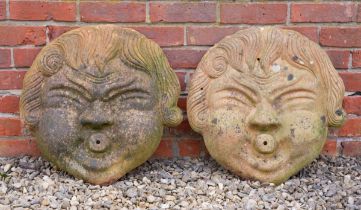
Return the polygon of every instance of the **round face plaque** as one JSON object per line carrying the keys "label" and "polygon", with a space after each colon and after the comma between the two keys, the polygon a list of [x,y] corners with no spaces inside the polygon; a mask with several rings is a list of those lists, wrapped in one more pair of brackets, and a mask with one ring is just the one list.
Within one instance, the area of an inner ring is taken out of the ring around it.
{"label": "round face plaque", "polygon": [[20,103],[22,117],[36,138],[38,146],[43,156],[58,167],[77,177],[94,184],[107,184],[115,181],[134,168],[146,161],[153,153],[159,144],[163,130],[163,126],[176,126],[182,121],[182,112],[176,105],[180,92],[180,86],[176,75],[171,68],[164,54],[158,45],[141,34],[133,30],[109,25],[80,28],[66,33],[61,36],[42,49],[24,78],[24,86]]}
{"label": "round face plaque", "polygon": [[340,126],[346,117],[341,105],[344,93],[344,86],[326,53],[316,44],[297,32],[270,27],[245,29],[223,39],[208,51],[201,61],[191,80],[187,108],[189,121],[193,129],[203,135],[206,146],[211,156],[220,164],[243,178],[278,184],[295,174],[319,155],[325,142],[327,135],[328,126]]}

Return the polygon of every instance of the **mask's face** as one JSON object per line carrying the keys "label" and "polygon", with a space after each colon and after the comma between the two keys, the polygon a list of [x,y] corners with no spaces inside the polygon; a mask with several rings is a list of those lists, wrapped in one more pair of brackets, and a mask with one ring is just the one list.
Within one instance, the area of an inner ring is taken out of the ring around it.
{"label": "mask's face", "polygon": [[[202,131],[205,140],[206,146],[210,153],[219,163],[242,177],[260,180],[266,182],[281,183],[297,172],[319,155],[321,151],[326,138],[327,132],[326,112],[322,103],[325,99],[319,83],[313,74],[303,69],[299,69],[278,58],[270,68],[275,72],[270,77],[261,79],[253,75],[240,73],[228,65],[224,74],[211,81],[207,90],[206,101],[209,108],[206,126]],[[254,67],[260,70],[259,63]]]}
{"label": "mask's face", "polygon": [[148,159],[158,146],[162,133],[163,127],[159,107],[156,82],[147,73],[127,67],[118,59],[112,59],[101,72],[95,66],[88,66],[81,69],[75,70],[65,65],[62,69],[45,81],[41,95],[42,105],[41,110],[42,114],[36,132],[37,139],[43,154],[60,168],[75,176],[95,184],[105,184],[116,180]]}

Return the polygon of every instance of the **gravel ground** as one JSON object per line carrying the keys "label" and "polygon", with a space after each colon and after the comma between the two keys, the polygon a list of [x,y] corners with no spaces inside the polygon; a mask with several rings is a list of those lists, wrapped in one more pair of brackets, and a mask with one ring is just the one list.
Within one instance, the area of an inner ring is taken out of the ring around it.
{"label": "gravel ground", "polygon": [[334,159],[321,156],[320,158],[284,184],[277,186],[262,184],[256,181],[244,181],[225,170],[211,159],[191,159],[151,160],[136,169],[117,182],[109,186],[94,186],[75,179],[63,172],[59,172],[48,163],[40,158],[25,157],[21,158],[0,158],[1,171],[0,192],[0,209],[120,209],[256,209],[361,209],[361,158],[341,158]]}

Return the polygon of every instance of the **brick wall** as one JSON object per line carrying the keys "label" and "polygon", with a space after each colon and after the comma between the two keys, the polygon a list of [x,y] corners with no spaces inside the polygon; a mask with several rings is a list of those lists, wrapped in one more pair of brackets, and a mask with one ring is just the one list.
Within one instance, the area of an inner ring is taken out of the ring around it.
{"label": "brick wall", "polygon": [[[35,155],[39,154],[33,139],[23,127],[19,119],[18,103],[22,85],[22,79],[36,55],[44,45],[68,30],[81,26],[97,24],[112,23],[122,26],[134,28],[162,46],[181,83],[182,91],[179,105],[185,112],[188,84],[191,76],[198,63],[208,48],[225,36],[250,25],[275,25],[298,31],[321,45],[328,53],[344,81],[347,93],[344,102],[344,107],[349,114],[345,126],[338,130],[331,130],[324,150],[325,154],[336,155],[361,156],[361,95],[349,96],[357,91],[361,91],[361,3],[354,2],[336,2],[318,3],[294,1],[283,1],[242,3],[209,1],[205,2],[155,1],[98,2],[94,1],[66,1],[54,2],[1,0],[0,5],[0,156],[10,156],[28,154]],[[189,156],[195,157],[206,154],[205,148],[201,136],[192,131],[185,117],[184,122],[176,128],[171,129],[167,128],[162,141],[155,155],[160,157]]]}

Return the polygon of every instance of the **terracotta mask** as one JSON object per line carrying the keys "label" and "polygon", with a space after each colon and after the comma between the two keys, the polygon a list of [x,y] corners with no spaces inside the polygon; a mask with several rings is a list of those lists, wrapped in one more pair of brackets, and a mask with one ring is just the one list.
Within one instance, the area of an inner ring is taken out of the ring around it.
{"label": "terracotta mask", "polygon": [[297,32],[268,27],[266,28],[252,28],[240,31],[223,39],[208,51],[200,63],[191,80],[188,102],[188,117],[193,129],[203,135],[206,146],[211,156],[223,166],[244,178],[279,184],[295,174],[319,155],[325,142],[327,135],[328,126],[340,126],[344,120],[345,114],[342,108],[342,100],[344,93],[344,86],[326,53],[316,44]]}
{"label": "terracotta mask", "polygon": [[176,105],[180,92],[179,81],[170,67],[163,52],[157,44],[134,30],[107,25],[80,28],[64,34],[42,49],[24,78],[24,87],[21,99],[21,116],[30,127],[36,139],[43,156],[58,167],[77,177],[94,184],[104,184],[113,182],[148,159],[156,149],[160,141],[164,126],[176,126],[182,121],[182,112]]}

